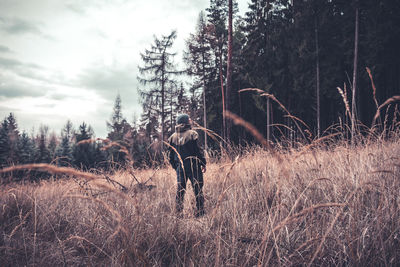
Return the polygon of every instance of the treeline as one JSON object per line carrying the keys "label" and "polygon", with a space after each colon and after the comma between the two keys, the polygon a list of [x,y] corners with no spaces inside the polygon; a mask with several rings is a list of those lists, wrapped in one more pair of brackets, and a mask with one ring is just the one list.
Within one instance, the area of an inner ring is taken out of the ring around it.
{"label": "treeline", "polygon": [[[159,165],[163,156],[157,144],[152,144],[147,141],[144,133],[145,129],[141,129],[141,135],[135,123],[129,124],[122,114],[121,98],[118,94],[115,101],[111,120],[107,122],[108,131],[107,138],[96,138],[92,127],[84,122],[75,129],[72,123],[68,120],[59,135],[54,132],[50,132],[49,127],[41,125],[37,133],[28,134],[24,131],[20,132],[15,116],[11,112],[2,122],[0,128],[0,168],[22,164],[43,163],[48,163],[60,166],[72,167],[88,171],[114,171],[121,168],[134,167],[138,168]],[[3,178],[11,177],[13,181],[28,177],[32,180],[40,179],[51,176],[46,173],[31,171],[27,167],[27,171],[14,171],[9,175],[4,173]]]}
{"label": "treeline", "polygon": [[[196,121],[236,144],[252,141],[252,136],[241,128],[230,125],[229,120],[224,120],[224,107],[251,123],[262,133],[272,141],[278,141],[285,137],[294,138],[306,129],[314,137],[323,135],[325,130],[335,124],[340,124],[344,130],[350,123],[350,117],[346,110],[344,101],[337,88],[341,88],[358,125],[370,126],[376,107],[371,81],[365,68],[370,68],[376,88],[376,97],[378,105],[400,91],[400,0],[384,0],[347,1],[339,0],[250,0],[248,12],[242,17],[238,16],[237,6],[233,0],[233,8],[232,85],[231,90],[227,91],[228,31],[229,0],[211,0],[209,8],[200,13],[196,28],[187,40],[187,46],[184,52],[185,72],[193,78],[193,84],[180,84],[178,76],[183,74],[176,70],[173,60],[175,55],[171,47],[176,33],[156,38],[151,47],[142,54],[141,75],[139,79],[143,86],[140,90],[144,112],[141,118],[141,126],[146,129],[148,139],[164,138],[174,130],[174,115],[181,111],[189,113]],[[245,88],[258,88],[276,97],[290,113],[304,122],[298,122],[300,127],[295,127],[295,121],[273,98],[261,97],[254,91],[239,91]],[[387,111],[389,115],[394,114],[398,107],[392,104]],[[353,86],[355,88],[354,107],[352,101]]]}
{"label": "treeline", "polygon": [[[344,130],[350,123],[350,115],[345,105],[345,101],[360,124],[370,125],[377,106],[400,91],[400,0],[366,0],[362,1],[324,0],[251,0],[244,17],[239,17],[237,5],[234,0],[231,11],[233,15],[232,46],[228,46],[228,35],[229,0],[210,0],[210,6],[199,14],[196,28],[186,41],[186,47],[183,53],[185,68],[180,70],[175,62],[177,54],[172,47],[178,33],[173,31],[168,35],[157,37],[141,55],[138,79],[141,85],[139,89],[143,111],[138,121],[130,123],[122,116],[121,98],[117,95],[111,120],[107,122],[108,134],[106,139],[96,139],[91,127],[84,122],[75,129],[69,121],[59,135],[49,132],[49,128],[42,126],[36,135],[19,132],[15,117],[11,114],[2,122],[0,131],[0,163],[2,167],[17,164],[52,162],[61,166],[71,166],[84,169],[98,168],[113,169],[127,165],[136,167],[151,166],[161,163],[163,142],[174,131],[176,115],[185,112],[196,122],[215,133],[214,138],[200,138],[203,145],[210,149],[220,148],[221,137],[235,144],[244,144],[253,142],[253,136],[224,118],[226,109],[251,123],[272,142],[288,138],[293,140],[306,130],[313,137],[322,135],[331,125],[340,124]],[[397,104],[385,106],[380,114],[395,114],[385,117],[385,121],[395,121],[399,116]],[[240,91],[244,88],[259,88],[271,96],[263,97],[255,91]],[[227,74],[228,49],[232,51],[231,76]],[[370,68],[376,90],[374,91],[366,67]],[[227,90],[227,76],[231,77],[231,88]],[[337,91],[338,86],[343,91],[342,95]],[[303,120],[297,122],[294,116]],[[352,102],[353,86],[355,94]]]}

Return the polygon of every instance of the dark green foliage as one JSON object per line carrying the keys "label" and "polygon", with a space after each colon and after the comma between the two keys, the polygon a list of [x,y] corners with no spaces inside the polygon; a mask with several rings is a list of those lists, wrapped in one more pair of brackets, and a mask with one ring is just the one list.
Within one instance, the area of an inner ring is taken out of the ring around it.
{"label": "dark green foliage", "polygon": [[92,128],[84,122],[80,126],[75,136],[75,143],[73,147],[73,151],[72,153],[74,161],[74,165],[79,168],[87,170],[96,167],[96,163],[98,162],[98,153],[100,152],[97,147],[96,143],[91,141],[93,134]]}
{"label": "dark green foliage", "polygon": [[47,126],[42,125],[39,130],[39,134],[36,138],[36,145],[38,148],[36,152],[35,158],[35,162],[38,163],[50,163],[51,159],[51,156],[50,151],[48,148],[48,130],[49,130]]}
{"label": "dark green foliage", "polygon": [[36,148],[34,143],[32,139],[28,136],[26,132],[23,132],[20,137],[19,139],[18,146],[19,162],[20,164],[24,164],[33,163],[34,159],[34,156],[36,152]]}
{"label": "dark green foliage", "polygon": [[107,127],[109,131],[107,138],[111,139],[109,140],[115,141],[122,140],[124,136],[129,129],[129,125],[126,120],[127,119],[123,118],[121,100],[120,95],[117,95],[116,99],[114,104],[112,117],[110,122],[107,122]]}
{"label": "dark green foliage", "polygon": [[0,163],[2,167],[8,165],[8,160],[10,148],[8,130],[8,122],[5,118],[1,124],[0,131]]}
{"label": "dark green foliage", "polygon": [[115,142],[121,146],[113,145],[107,148],[108,158],[109,162],[114,163],[120,166],[124,166],[127,162],[126,153],[122,152],[120,146],[127,148],[129,147],[129,140],[128,140],[131,135],[132,130],[130,125],[123,116],[122,111],[121,99],[119,95],[117,95],[115,102],[111,119],[111,122],[107,122],[107,126],[109,130],[109,132],[107,137],[111,142]]}
{"label": "dark green foliage", "polygon": [[54,132],[51,134],[50,135],[48,147],[49,152],[51,161],[52,161],[56,160],[57,154],[56,156],[56,151],[58,144],[58,142],[56,134]]}
{"label": "dark green foliage", "polygon": [[[301,119],[308,125],[311,132],[316,136],[317,116],[316,90],[317,86],[316,43],[318,43],[318,54],[320,85],[320,107],[321,133],[334,123],[349,121],[345,116],[343,100],[336,89],[346,83],[348,99],[350,102],[353,66],[355,6],[354,1],[326,0],[296,0],[292,1],[282,0],[269,1],[265,0],[250,0],[249,9],[243,19],[236,19],[234,30],[233,73],[232,106],[231,110],[256,126],[262,133],[266,134],[266,99],[253,92],[244,92],[239,95],[238,90],[243,88],[256,87],[271,93],[295,116]],[[360,121],[369,126],[376,109],[372,96],[372,87],[364,67],[369,67],[372,71],[377,89],[377,99],[380,104],[393,95],[398,94],[400,86],[400,20],[398,15],[400,10],[400,2],[392,0],[371,1],[359,1],[360,22],[358,73],[357,114]],[[200,49],[196,42],[201,36],[199,29],[189,38],[187,62],[189,73],[195,77],[194,88],[200,88],[199,74],[207,77],[206,89],[211,93],[207,98],[208,127],[222,134],[221,127],[222,121],[221,76],[217,73],[219,68],[224,77],[226,57],[226,1],[212,0],[207,10],[207,21],[201,21],[202,28],[210,31],[206,44]],[[292,120],[286,117],[287,113],[277,103],[272,102],[272,123],[289,125],[294,131],[274,128],[273,139],[278,141],[291,133],[292,139],[300,135],[299,131]],[[252,138],[239,129],[232,131],[230,140],[237,142],[244,139],[248,142]],[[201,66],[202,58],[196,55],[205,51],[210,53],[207,64],[211,67],[205,71],[195,66]],[[225,85],[225,77],[222,78],[222,85]]]}
{"label": "dark green foliage", "polygon": [[15,117],[11,112],[7,118],[7,127],[9,146],[8,161],[13,163],[17,163],[18,161],[18,145],[19,135],[18,126]]}
{"label": "dark green foliage", "polygon": [[69,119],[61,132],[61,142],[56,151],[58,165],[63,166],[70,166],[73,160],[72,149],[72,140],[75,134],[73,128],[72,122]]}

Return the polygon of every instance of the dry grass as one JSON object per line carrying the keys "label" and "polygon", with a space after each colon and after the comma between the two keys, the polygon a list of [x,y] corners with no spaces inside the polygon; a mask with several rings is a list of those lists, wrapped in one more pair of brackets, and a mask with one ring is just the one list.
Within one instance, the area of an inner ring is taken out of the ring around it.
{"label": "dry grass", "polygon": [[[375,126],[376,121],[380,116],[381,110],[382,108],[391,104],[397,101],[400,101],[400,96],[391,96],[393,97],[389,98],[382,104],[378,107],[375,115],[373,119],[372,125],[371,129],[372,128]],[[388,114],[388,112],[385,113]],[[386,123],[385,124],[386,126]]]}
{"label": "dry grass", "polygon": [[[64,174],[66,178],[37,184],[10,184],[0,187],[0,227],[2,235],[0,241],[0,266],[37,265],[42,266],[77,265],[109,266],[136,265],[168,266],[185,265],[207,266],[328,265],[400,265],[400,179],[400,142],[398,137],[388,141],[377,141],[350,148],[343,144],[328,148],[318,145],[280,152],[278,157],[263,149],[254,147],[233,161],[226,159],[209,165],[205,178],[206,215],[198,220],[193,216],[194,198],[191,188],[185,200],[185,209],[182,219],[174,214],[176,184],[174,171],[170,168],[136,171],[133,177],[131,172],[118,172],[112,178],[128,189],[123,192],[105,179],[93,174],[84,174],[68,169],[52,169],[52,173]],[[38,166],[43,170],[50,167]]]}

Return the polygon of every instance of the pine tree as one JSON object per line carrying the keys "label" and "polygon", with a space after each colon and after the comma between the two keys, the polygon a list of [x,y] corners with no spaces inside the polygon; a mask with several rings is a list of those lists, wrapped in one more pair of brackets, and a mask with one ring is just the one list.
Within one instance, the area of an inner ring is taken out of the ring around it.
{"label": "pine tree", "polygon": [[353,145],[354,141],[354,140],[356,132],[356,118],[357,120],[356,109],[357,105],[356,104],[357,82],[358,55],[359,39],[359,11],[358,0],[355,0],[355,18],[354,45],[354,51],[353,70],[352,91],[352,106],[351,110],[352,114],[351,123],[351,139]]}
{"label": "pine tree", "polygon": [[[186,42],[187,50],[184,55],[184,59],[187,65],[187,74],[194,76],[194,83],[191,89],[191,93],[192,107],[191,111],[197,115],[195,111],[197,110],[197,103],[201,103],[202,111],[202,115],[203,127],[207,128],[207,107],[206,94],[209,93],[207,89],[210,85],[210,81],[212,78],[213,69],[217,68],[212,64],[216,62],[212,57],[212,49],[210,40],[212,39],[210,28],[207,23],[204,13],[202,11],[199,15],[197,26],[195,34],[191,34],[189,38]],[[201,95],[202,101],[198,101],[197,92],[200,87],[202,90]],[[205,148],[207,148],[207,136],[205,133],[204,142]],[[195,114],[191,114],[192,117]]]}
{"label": "pine tree", "polygon": [[[129,148],[132,141],[131,134],[131,126],[123,116],[122,112],[122,108],[120,95],[117,95],[114,106],[113,111],[112,117],[110,122],[107,122],[107,126],[109,130],[107,137],[110,141],[116,142],[120,145],[124,147]],[[120,151],[120,147],[116,146],[112,146],[106,151],[109,155],[109,160],[118,164],[123,165],[126,163],[126,154]]]}
{"label": "pine tree", "polygon": [[107,137],[108,138],[112,141],[121,141],[124,139],[124,135],[128,132],[129,132],[131,126],[129,124],[125,118],[123,117],[122,110],[121,98],[119,94],[118,94],[115,100],[113,111],[110,122],[107,122],[107,127],[109,130]]}
{"label": "pine tree", "polygon": [[20,164],[24,164],[33,163],[34,161],[34,155],[36,154],[35,145],[33,141],[26,132],[22,132],[21,137],[20,135],[18,146],[19,162]]}
{"label": "pine tree", "polygon": [[[226,92],[226,107],[225,107],[227,111],[231,111],[232,87],[232,63],[233,41],[233,5],[232,0],[228,0],[228,44],[227,61]],[[229,120],[226,125],[226,133],[227,141],[230,141],[231,137],[231,127],[232,125],[230,120]]]}
{"label": "pine tree", "polygon": [[181,89],[185,90],[184,89],[182,84],[179,90],[177,84],[172,84],[168,87],[167,94],[167,99],[168,107],[166,108],[166,112],[169,116],[166,119],[165,124],[167,127],[165,130],[167,136],[172,134],[174,131],[175,125],[176,115],[181,108],[178,103],[179,101],[180,91]]}
{"label": "pine tree", "polygon": [[7,118],[7,127],[8,135],[9,145],[8,162],[16,164],[18,161],[18,157],[19,157],[18,153],[18,149],[19,133],[17,124],[15,116],[11,112]]}
{"label": "pine tree", "polygon": [[0,131],[0,166],[3,167],[8,165],[9,161],[8,162],[8,157],[10,150],[10,145],[8,131],[8,122],[5,118],[1,124]]}
{"label": "pine tree", "polygon": [[55,132],[53,132],[50,134],[48,148],[50,155],[50,157],[51,161],[55,160],[57,156],[56,152],[57,146],[58,148],[58,143],[59,143],[56,135]]}
{"label": "pine tree", "polygon": [[73,160],[72,149],[72,144],[74,133],[72,122],[68,120],[61,132],[61,142],[57,149],[56,153],[58,158],[58,164],[61,166],[70,166]]}
{"label": "pine tree", "polygon": [[140,121],[140,125],[143,130],[145,136],[146,142],[151,143],[156,139],[158,138],[159,134],[158,135],[159,124],[158,119],[156,115],[151,108],[146,108],[148,109],[144,109],[143,113],[142,113]]}
{"label": "pine tree", "polygon": [[[215,70],[215,74],[216,76],[212,85],[207,89],[212,92],[211,94],[211,101],[208,106],[211,109],[209,113],[213,113],[213,116],[209,116],[208,122],[210,127],[214,129],[221,129],[221,134],[224,139],[226,139],[226,118],[225,114],[226,108],[226,99],[227,97],[225,88],[226,68],[228,40],[228,30],[227,26],[229,10],[229,2],[226,0],[211,0],[209,8],[206,9],[208,21],[207,26],[209,33],[209,42],[211,46],[213,54]],[[232,19],[238,11],[237,2],[233,0],[232,7]],[[216,98],[218,92],[220,98]],[[231,95],[227,98],[231,99]],[[216,125],[218,122],[220,125]]]}
{"label": "pine tree", "polygon": [[42,125],[41,125],[39,129],[39,134],[36,138],[36,144],[37,148],[35,158],[35,162],[40,163],[50,163],[51,159],[50,154],[50,152],[48,148],[48,133],[49,129],[48,126]]}
{"label": "pine tree", "polygon": [[[245,39],[242,54],[242,61],[241,72],[247,86],[261,89],[274,94],[272,87],[273,81],[273,70],[278,69],[275,58],[279,48],[274,47],[273,24],[276,23],[275,27],[279,27],[278,21],[274,22],[274,12],[272,4],[266,0],[252,0],[249,6],[249,10],[246,14],[245,21],[241,27],[244,33]],[[269,141],[271,135],[269,125],[272,120],[270,103],[269,99],[262,101],[258,97],[254,98],[253,92],[241,94],[241,102],[254,103],[251,107],[245,104],[241,112],[245,118],[260,128],[262,132],[266,132],[266,136]]]}
{"label": "pine tree", "polygon": [[96,166],[96,153],[95,144],[89,141],[84,143],[83,141],[92,139],[93,133],[92,128],[84,122],[79,126],[78,132],[75,135],[75,143],[73,147],[73,153],[74,165],[79,168],[87,170]]}
{"label": "pine tree", "polygon": [[223,75],[224,61],[224,57],[226,49],[226,41],[227,31],[226,26],[227,12],[227,8],[226,1],[222,0],[210,0],[210,6],[207,10],[208,12],[207,16],[210,24],[210,30],[212,38],[210,38],[210,43],[214,53],[215,61],[216,65],[218,69],[219,85],[222,104],[222,137],[226,140],[226,122],[225,109],[226,111],[225,102],[224,77]]}
{"label": "pine tree", "polygon": [[190,117],[197,121],[198,119],[199,118],[193,115],[190,109],[190,101],[187,96],[185,87],[184,86],[182,82],[177,93],[177,101],[175,111],[176,109],[176,113],[190,113]]}
{"label": "pine tree", "polygon": [[146,123],[152,123],[152,120],[160,118],[161,128],[161,132],[160,136],[162,141],[165,140],[166,130],[169,128],[165,123],[169,113],[166,108],[169,106],[168,99],[167,90],[177,85],[176,76],[182,74],[182,71],[178,71],[173,61],[176,53],[170,52],[174,41],[176,38],[176,31],[172,31],[169,35],[159,38],[155,37],[154,44],[152,44],[150,50],[146,50],[141,55],[142,60],[144,65],[138,68],[142,76],[138,76],[138,80],[144,86],[149,85],[152,87],[144,88],[139,90],[145,116]]}

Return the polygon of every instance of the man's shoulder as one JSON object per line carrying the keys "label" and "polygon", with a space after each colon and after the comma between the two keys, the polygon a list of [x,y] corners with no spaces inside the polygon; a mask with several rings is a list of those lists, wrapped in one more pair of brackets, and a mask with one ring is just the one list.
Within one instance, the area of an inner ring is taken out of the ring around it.
{"label": "man's shoulder", "polygon": [[198,135],[197,131],[196,131],[192,129],[188,130],[189,134],[188,132],[189,136],[190,134],[191,140],[197,140],[199,135]]}
{"label": "man's shoulder", "polygon": [[169,142],[169,143],[177,145],[183,145],[190,141],[199,139],[198,138],[198,134],[195,130],[189,129],[189,130],[182,132],[176,132],[171,135],[168,140]]}
{"label": "man's shoulder", "polygon": [[177,139],[177,134],[176,132],[172,134],[168,139],[168,143],[172,144],[176,144],[177,142],[178,137]]}
{"label": "man's shoulder", "polygon": [[171,141],[174,137],[176,134],[176,132],[174,133],[173,134],[169,136],[168,141],[171,142]]}

